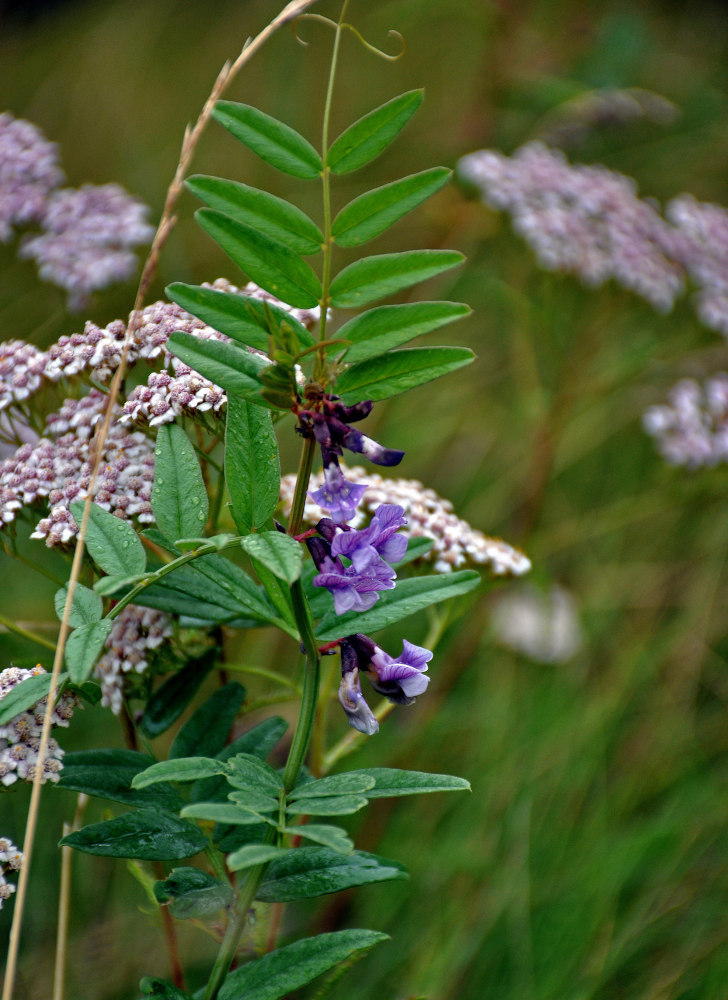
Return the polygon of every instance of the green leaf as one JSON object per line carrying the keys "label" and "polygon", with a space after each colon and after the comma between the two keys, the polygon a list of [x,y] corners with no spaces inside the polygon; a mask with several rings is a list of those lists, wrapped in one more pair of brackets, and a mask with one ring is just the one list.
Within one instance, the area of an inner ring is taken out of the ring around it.
{"label": "green leaf", "polygon": [[256,866],[298,852],[299,849],[286,849],[272,845],[258,844],[246,844],[230,854],[226,859],[227,868],[231,871],[237,871]]}
{"label": "green leaf", "polygon": [[358,120],[344,131],[333,143],[326,158],[327,164],[334,174],[343,174],[357,169],[377,157],[395,138],[422,103],[424,92],[420,90],[413,90],[399,96],[380,106]]}
{"label": "green leaf", "polygon": [[256,789],[241,789],[229,793],[228,799],[234,803],[255,811],[259,813],[265,813],[279,810],[279,802],[278,797],[271,796]]}
{"label": "green leaf", "polygon": [[278,796],[283,789],[283,782],[281,776],[272,768],[258,757],[251,754],[243,753],[236,755],[228,760],[228,781],[233,787],[245,790],[252,789],[260,791],[268,795]]}
{"label": "green leaf", "polygon": [[324,824],[313,824],[308,823],[297,826],[287,827],[280,827],[281,832],[311,840],[340,853],[349,854],[353,849],[353,842],[340,827]]}
{"label": "green leaf", "polygon": [[146,976],[140,982],[140,989],[143,993],[145,997],[151,997],[155,1000],[195,1000],[192,996],[165,980],[155,977]]}
{"label": "green leaf", "polygon": [[346,772],[303,783],[298,786],[288,794],[288,799],[292,800],[313,797],[348,795],[365,793],[375,785],[375,780],[359,772]]}
{"label": "green leaf", "polygon": [[355,813],[367,805],[367,799],[360,796],[350,795],[328,796],[319,798],[307,797],[289,803],[286,809],[287,814],[294,815],[346,815]]}
{"label": "green leaf", "polygon": [[218,101],[213,114],[214,118],[234,136],[266,162],[285,173],[304,179],[313,179],[321,174],[323,167],[320,155],[306,139],[289,126],[251,106],[228,101]]}
{"label": "green leaf", "polygon": [[206,523],[209,511],[209,502],[199,462],[192,443],[179,425],[173,423],[160,426],[157,433],[155,453],[154,480],[151,498],[152,509],[157,526],[171,541],[195,535],[202,531]]}
{"label": "green leaf", "polygon": [[64,658],[71,681],[76,684],[81,684],[86,680],[103,649],[105,642],[111,631],[113,623],[108,618],[103,620],[79,627],[70,636],[66,644]]}
{"label": "green leaf", "polygon": [[[91,556],[102,570],[110,576],[131,576],[142,574],[146,567],[146,557],[141,541],[131,524],[102,509],[98,504],[92,503],[86,537],[86,546]],[[70,504],[71,511],[79,526],[83,516],[84,502],[80,501]]]}
{"label": "green leaf", "polygon": [[148,572],[131,576],[108,576],[102,577],[94,583],[93,589],[100,597],[110,596],[122,590],[126,590],[140,582],[149,576]]}
{"label": "green leaf", "polygon": [[428,348],[408,348],[388,353],[351,366],[337,378],[336,390],[345,405],[365,399],[376,401],[388,398],[426,383],[472,362],[476,356],[470,349],[459,347],[432,347]]}
{"label": "green leaf", "polygon": [[385,254],[364,258],[351,264],[338,273],[331,284],[331,305],[336,308],[356,308],[369,302],[392,294],[458,265],[464,260],[463,255],[455,251],[445,250],[417,250],[399,253]]}
{"label": "green leaf", "polygon": [[382,354],[405,343],[414,338],[438,328],[470,313],[470,308],[466,304],[444,301],[432,301],[380,306],[367,311],[353,318],[336,331],[336,337],[352,341],[346,352],[346,361],[350,363],[361,362]]}
{"label": "green leaf", "polygon": [[267,602],[264,592],[243,569],[222,556],[211,554],[195,560],[194,570],[215,587],[218,602],[245,614],[265,622],[275,622],[274,608]]}
{"label": "green leaf", "polygon": [[195,712],[186,722],[175,738],[169,751],[169,758],[186,758],[192,755],[207,757],[214,757],[227,742],[231,728],[242,705],[246,694],[244,687],[236,682],[231,682],[218,689]]}
{"label": "green leaf", "polygon": [[323,618],[316,631],[317,638],[324,642],[336,639],[354,632],[368,633],[379,630],[423,608],[468,592],[480,583],[480,576],[475,570],[463,570],[448,574],[399,580],[394,589],[382,592],[377,603],[366,612],[351,611],[339,616],[332,608]]}
{"label": "green leaf", "polygon": [[[94,623],[100,620],[103,614],[103,603],[101,597],[89,588],[77,583],[74,589],[73,601],[68,621],[69,625],[73,628]],[[66,586],[56,592],[54,600],[56,613],[59,621],[63,620],[68,590]]]}
{"label": "green leaf", "polygon": [[0,725],[4,725],[17,716],[35,704],[42,698],[46,697],[50,689],[51,679],[51,673],[44,672],[27,678],[16,685],[0,700]]}
{"label": "green leaf", "polygon": [[198,209],[196,217],[201,226],[254,282],[288,305],[300,308],[312,308],[318,305],[322,292],[319,280],[306,262],[294,251],[252,227],[236,221],[223,214],[212,209]]}
{"label": "green leaf", "polygon": [[176,919],[200,918],[213,914],[227,906],[233,901],[234,895],[231,886],[199,869],[186,866],[172,869],[164,881],[157,881],[154,885],[154,896],[160,904],[170,903],[169,910]]}
{"label": "green leaf", "polygon": [[336,244],[342,247],[353,247],[358,246],[378,236],[409,212],[430,197],[446,184],[452,172],[446,168],[436,167],[406,177],[371,190],[356,198],[341,210],[332,223],[332,231]]}
{"label": "green leaf", "polygon": [[181,811],[182,817],[231,825],[250,825],[264,823],[275,826],[275,822],[269,818],[247,806],[226,802],[197,802],[184,807]]}
{"label": "green leaf", "polygon": [[365,768],[352,773],[368,776],[375,779],[375,786],[364,793],[369,799],[454,790],[470,790],[470,783],[465,779],[455,776],[412,771],[390,768]]}
{"label": "green leaf", "polygon": [[261,385],[258,378],[260,371],[269,364],[267,360],[232,343],[212,340],[204,340],[183,332],[175,332],[169,337],[168,346],[169,350],[197,372],[225,390],[228,394],[241,395],[263,406],[264,402],[258,395]]}
{"label": "green leaf", "polygon": [[202,621],[223,622],[232,622],[246,611],[239,606],[231,606],[231,595],[191,565],[182,565],[157,582],[148,586],[135,598],[135,603]]}
{"label": "green leaf", "polygon": [[359,851],[346,855],[321,847],[300,847],[273,859],[258,890],[256,898],[266,902],[286,902],[329,894],[358,886],[393,880],[404,880],[408,877],[404,866],[392,861]]}
{"label": "green leaf", "polygon": [[270,413],[259,406],[250,405],[246,400],[232,397],[227,402],[225,465],[226,480],[232,503],[233,518],[240,533],[247,533],[261,529],[269,523],[278,502],[280,482],[280,465],[277,442]]}
{"label": "green leaf", "polygon": [[[273,749],[288,728],[288,723],[280,717],[273,716],[265,720],[242,735],[221,750],[216,759],[226,761],[231,757],[241,753],[247,753],[265,759]],[[191,802],[224,800],[229,790],[227,782],[222,778],[213,778],[203,780],[193,785],[190,794]]]}
{"label": "green leaf", "polygon": [[186,186],[207,205],[228,215],[237,221],[253,227],[287,246],[297,254],[314,254],[321,251],[324,237],[318,227],[304,212],[294,205],[265,191],[237,182],[197,174],[187,179]]}
{"label": "green leaf", "polygon": [[275,577],[290,584],[300,577],[303,560],[303,550],[301,544],[290,536],[277,531],[266,531],[256,534],[250,534],[241,541],[241,546],[249,555],[268,568]]}
{"label": "green leaf", "polygon": [[286,625],[285,630],[295,638],[298,638],[298,630],[292,608],[290,593],[290,588],[286,586],[263,564],[251,556],[251,561],[254,569],[265,589],[267,595]]}
{"label": "green leaf", "polygon": [[170,299],[220,332],[251,347],[267,352],[269,347],[270,322],[277,331],[284,324],[291,328],[302,347],[310,347],[316,342],[307,328],[287,310],[272,303],[239,293],[228,292],[177,282],[166,287],[166,293]]}
{"label": "green leaf", "polygon": [[165,861],[190,857],[205,849],[208,840],[196,826],[157,808],[149,807],[126,813],[114,819],[89,825],[64,837],[59,843],[86,853],[103,856]]}
{"label": "green leaf", "polygon": [[203,778],[227,774],[227,768],[223,761],[203,756],[189,756],[162,761],[152,764],[135,776],[132,782],[133,789],[141,789],[162,782],[176,781],[181,782],[193,781]]}
{"label": "green leaf", "polygon": [[358,929],[349,929],[303,939],[278,949],[235,970],[227,976],[218,995],[219,1000],[281,1000],[289,994],[340,963],[362,954],[369,950],[375,945],[387,939],[387,935],[374,931]]}
{"label": "green leaf", "polygon": [[132,787],[133,779],[153,764],[153,757],[135,751],[118,749],[101,749],[66,753],[58,786],[134,806],[154,805],[176,812],[184,802],[171,786],[158,782],[150,789]]}
{"label": "green leaf", "polygon": [[140,723],[141,730],[150,739],[155,738],[165,731],[180,717],[215,664],[219,655],[219,650],[214,648],[205,652],[201,657],[190,659],[184,666],[165,681],[148,699]]}

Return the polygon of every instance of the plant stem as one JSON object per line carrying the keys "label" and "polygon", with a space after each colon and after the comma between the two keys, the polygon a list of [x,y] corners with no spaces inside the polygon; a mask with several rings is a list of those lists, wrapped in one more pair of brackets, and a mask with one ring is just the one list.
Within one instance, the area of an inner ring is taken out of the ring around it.
{"label": "plant stem", "polygon": [[[52,1000],[63,1000],[67,951],[68,919],[70,910],[73,848],[64,845],[61,849],[61,868],[55,962],[54,967],[54,979]],[[73,820],[71,824],[64,822],[63,827],[63,837],[80,829],[88,799],[86,794],[80,793],[77,798],[77,804]]]}
{"label": "plant stem", "polygon": [[315,439],[305,437],[301,453],[289,524],[288,534],[295,536],[301,534],[306,497],[312,469],[315,455]]}
{"label": "plant stem", "polygon": [[52,650],[56,649],[56,643],[49,640],[28,629],[24,628],[19,624],[0,614],[0,625],[4,626],[7,630],[16,634],[22,637]]}
{"label": "plant stem", "polygon": [[291,594],[294,615],[305,651],[306,660],[300,714],[283,775],[285,791],[290,791],[297,782],[309,744],[314,724],[318,700],[320,676],[320,657],[314,633],[312,618],[300,579],[291,584]]}

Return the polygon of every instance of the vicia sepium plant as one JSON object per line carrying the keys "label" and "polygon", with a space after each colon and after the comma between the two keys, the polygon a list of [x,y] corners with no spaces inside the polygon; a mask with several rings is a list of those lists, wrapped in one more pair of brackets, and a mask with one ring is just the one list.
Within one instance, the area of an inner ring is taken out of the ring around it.
{"label": "vicia sepium plant", "polygon": [[[380,503],[365,526],[351,526],[368,485],[348,478],[341,466],[345,451],[376,466],[398,466],[405,453],[371,439],[364,428],[374,404],[469,364],[473,352],[460,347],[403,347],[411,340],[469,313],[466,305],[446,301],[378,302],[458,265],[462,256],[454,250],[419,250],[371,255],[339,268],[336,250],[366,245],[448,183],[450,170],[435,167],[369,190],[335,211],[337,179],[367,165],[394,141],[423,101],[422,91],[406,92],[364,115],[330,142],[329,119],[346,2],[334,38],[320,149],[288,125],[253,107],[220,100],[213,115],[222,127],[272,167],[321,188],[321,222],[281,198],[236,182],[208,176],[190,177],[187,187],[206,204],[196,214],[202,229],[220,245],[258,289],[172,283],[166,294],[192,320],[187,328],[137,348],[141,357],[155,357],[163,344],[176,359],[177,385],[163,372],[129,397],[122,419],[134,419],[145,406],[147,432],[156,430],[151,497],[146,501],[141,471],[131,483],[128,453],[113,467],[134,494],[141,530],[134,529],[123,502],[113,511],[96,496],[85,536],[96,584],[74,588],[66,660],[69,678],[80,692],[123,617],[133,607],[170,616],[175,628],[139,618],[138,635],[159,628],[158,645],[174,631],[178,669],[158,688],[136,687],[144,707],[133,712],[118,690],[108,701],[125,720],[128,749],[67,754],[59,785],[128,806],[119,816],[75,829],[62,842],[82,852],[153,863],[153,892],[167,918],[209,920],[220,946],[205,986],[193,996],[211,1000],[276,1000],[384,939],[378,932],[351,928],[276,947],[273,933],[265,956],[235,965],[256,903],[286,903],[405,876],[401,865],[355,849],[346,831],[330,820],[363,810],[371,799],[469,787],[462,778],[379,767],[327,774],[343,754],[327,748],[329,704],[337,698],[350,725],[361,734],[376,735],[383,714],[371,711],[362,681],[397,706],[408,706],[427,690],[432,652],[402,637],[400,651],[382,648],[373,636],[385,627],[473,589],[480,579],[475,570],[401,577],[401,568],[424,555],[428,540],[407,537],[405,511],[395,503]],[[291,742],[280,746],[289,725],[275,715],[231,738],[247,697],[239,682],[225,683],[189,715],[173,737],[167,759],[155,761],[149,743],[176,724],[212,670],[226,668],[221,650],[230,635],[258,628],[279,629],[289,646],[291,667],[266,674],[301,694]],[[279,512],[278,434],[300,440],[299,470],[287,522]],[[148,976],[141,982],[144,995],[190,1000],[183,969],[171,947],[174,983]],[[75,503],[66,491],[67,504],[43,537],[64,544],[73,518],[82,521],[83,492]],[[33,677],[33,690],[3,706],[6,715],[23,711],[42,694],[43,677]],[[314,527],[303,525],[307,496],[327,513]],[[311,473],[321,462],[322,485],[311,489]],[[61,590],[56,603],[61,614],[67,595]],[[338,670],[320,670],[322,656]],[[276,748],[276,766],[265,762]]]}

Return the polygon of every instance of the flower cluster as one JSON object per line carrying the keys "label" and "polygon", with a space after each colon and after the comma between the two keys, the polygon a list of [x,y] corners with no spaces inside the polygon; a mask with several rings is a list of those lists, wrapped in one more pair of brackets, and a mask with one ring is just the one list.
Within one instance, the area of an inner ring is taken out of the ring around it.
{"label": "flower cluster", "polygon": [[573,657],[583,645],[583,635],[577,609],[572,595],[562,587],[555,586],[544,592],[522,585],[497,595],[492,607],[491,622],[496,641],[539,663],[556,663],[563,662]]}
{"label": "flower cluster", "polygon": [[643,428],[654,438],[661,454],[669,463],[694,468],[713,465],[728,460],[728,374],[718,373],[701,384],[692,379],[681,380],[670,390],[667,404],[650,407],[643,416]]}
{"label": "flower cluster", "polygon": [[47,141],[36,126],[5,113],[0,116],[0,243],[11,239],[13,225],[40,224],[41,234],[27,234],[21,243],[20,256],[34,260],[42,278],[68,291],[68,309],[77,310],[86,306],[91,293],[112,283],[128,279],[137,267],[133,249],[151,240],[155,229],[146,222],[148,207],[115,184],[96,186],[87,184],[78,189],[58,189],[64,178],[58,165],[56,146]]}
{"label": "flower cluster", "polygon": [[9,838],[1,837],[0,842],[0,910],[5,901],[16,891],[16,886],[12,883],[8,882],[6,876],[10,873],[17,873],[23,865],[23,854]]}
{"label": "flower cluster", "polygon": [[649,201],[639,198],[634,180],[601,166],[570,165],[563,153],[534,141],[518,149],[510,158],[496,151],[484,150],[465,156],[458,165],[461,175],[476,185],[489,205],[512,214],[514,228],[527,242],[544,268],[575,273],[589,286],[598,286],[611,279],[647,300],[656,309],[667,312],[684,289],[684,275],[679,256],[677,234]]}
{"label": "flower cluster", "polygon": [[102,704],[110,707],[115,714],[120,714],[124,691],[124,675],[133,672],[141,675],[149,666],[152,651],[159,649],[173,634],[172,617],[166,613],[129,604],[115,619],[110,633],[105,643],[106,650],[95,666],[94,675],[100,682],[102,690]]}
{"label": "flower cluster", "polygon": [[[410,537],[426,537],[432,539],[433,547],[423,558],[432,563],[436,572],[445,573],[469,564],[486,566],[494,576],[522,576],[530,570],[532,564],[526,555],[501,539],[487,536],[454,514],[452,503],[416,480],[386,478],[357,466],[337,470],[345,480],[344,486],[328,471],[312,476],[312,485],[319,488],[310,491],[304,511],[304,522],[313,527],[320,519],[325,509],[333,520],[348,520],[352,528],[362,528],[380,504],[393,504],[401,507],[407,520],[407,532]],[[283,477],[281,483],[281,500],[284,513],[289,515],[295,486],[295,473]],[[366,486],[359,483],[363,478],[367,480]]]}
{"label": "flower cluster", "polygon": [[709,327],[728,337],[728,211],[721,206],[698,202],[693,196],[685,194],[674,199],[667,205],[666,214],[678,231],[677,253],[681,262],[698,290],[696,297],[696,309],[701,320]]}
{"label": "flower cluster", "polygon": [[[42,770],[42,781],[58,782],[64,753],[55,739],[50,737],[42,763],[39,755],[42,726],[47,709],[47,698],[42,698],[33,706],[0,727],[0,785],[9,786],[19,779],[32,782],[39,764]],[[44,668],[39,665],[31,670],[13,667],[7,668],[0,673],[0,704],[14,687],[31,676],[45,673]],[[63,694],[57,701],[52,713],[52,726],[67,727],[77,704],[76,697]]]}

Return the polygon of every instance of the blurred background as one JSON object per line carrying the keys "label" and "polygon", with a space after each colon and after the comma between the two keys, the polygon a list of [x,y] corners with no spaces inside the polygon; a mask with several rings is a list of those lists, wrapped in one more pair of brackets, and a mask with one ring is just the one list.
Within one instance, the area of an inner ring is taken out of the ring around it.
{"label": "blurred background", "polygon": [[[503,216],[455,183],[378,240],[371,253],[430,246],[459,249],[468,265],[431,283],[426,295],[469,302],[474,315],[431,341],[466,344],[479,354],[475,365],[379,407],[375,437],[408,453],[399,473],[436,489],[475,527],[521,545],[535,564],[529,583],[550,615],[550,640],[519,650],[499,627],[499,601],[519,584],[494,585],[444,634],[426,699],[395,715],[351,762],[460,773],[472,782],[473,794],[378,803],[358,826],[357,846],[407,863],[412,881],[367,888],[286,913],[286,934],[359,925],[387,931],[393,938],[350,971],[326,994],[335,998],[465,1000],[723,1000],[728,994],[728,594],[728,472],[724,466],[692,472],[667,466],[641,428],[641,414],[678,379],[726,369],[728,352],[721,336],[701,326],[684,298],[667,317],[617,286],[587,291],[572,277],[544,273]],[[395,0],[373,4],[353,0],[349,16],[370,42],[395,54],[401,47],[391,28],[407,40],[403,59],[385,63],[347,37],[333,109],[335,134],[364,112],[403,91],[424,86],[426,101],[401,138],[363,173],[343,176],[334,193],[339,206],[363,189],[488,146],[509,153],[569,116],[574,101],[605,88],[645,88],[671,101],[677,111],[665,121],[606,122],[565,135],[571,160],[600,163],[636,178],[641,194],[663,202],[685,191],[728,205],[728,8],[698,2]],[[222,63],[279,11],[271,0],[113,0],[43,4],[0,3],[0,109],[31,120],[58,144],[69,184],[119,182],[160,212],[186,123],[196,117]],[[78,855],[68,997],[107,1000],[134,996],[140,972],[167,975],[163,940],[150,904],[124,864]],[[278,34],[240,75],[226,97],[252,104],[290,123],[317,144],[332,35],[311,22]],[[19,337],[44,346],[92,319],[102,325],[129,312],[133,283],[99,294],[82,318],[65,313],[63,292],[38,282],[32,265],[0,245],[0,320],[3,338]],[[74,796],[48,788],[24,937],[23,984],[29,998],[50,995],[60,822],[73,813]],[[203,141],[192,168],[267,188],[319,217],[318,191],[270,169],[213,124]],[[185,194],[151,299],[173,280],[198,282],[238,274],[193,221],[194,198]],[[52,622],[52,586],[0,555],[5,616]],[[66,749],[122,742],[106,709],[87,709],[60,738]],[[0,833],[21,842],[28,797],[25,789],[2,797]],[[31,656],[50,666],[46,653],[1,634],[2,664]],[[201,930],[184,930],[184,950],[204,965],[212,946]],[[313,9],[337,17],[339,5],[322,2]],[[11,907],[0,913],[4,941]],[[63,574],[61,557],[46,557]],[[424,621],[409,636],[422,640]]]}

